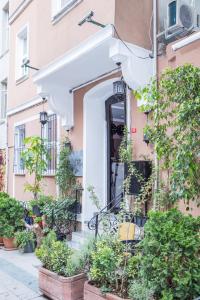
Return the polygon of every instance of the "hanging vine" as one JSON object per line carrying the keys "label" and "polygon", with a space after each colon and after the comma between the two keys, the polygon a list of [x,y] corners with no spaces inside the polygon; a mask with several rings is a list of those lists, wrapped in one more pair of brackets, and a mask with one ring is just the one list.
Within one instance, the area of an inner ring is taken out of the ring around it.
{"label": "hanging vine", "polygon": [[199,206],[200,192],[200,117],[200,68],[187,64],[174,69],[167,69],[161,74],[158,85],[155,79],[141,91],[134,92],[137,98],[143,98],[147,104],[143,106],[143,111],[151,110],[151,122],[145,127],[145,133],[149,138],[150,142],[154,144],[157,156],[160,161],[163,174],[166,174],[162,189],[165,193],[165,200],[170,204],[174,204],[183,199],[189,209],[190,201],[196,201]]}

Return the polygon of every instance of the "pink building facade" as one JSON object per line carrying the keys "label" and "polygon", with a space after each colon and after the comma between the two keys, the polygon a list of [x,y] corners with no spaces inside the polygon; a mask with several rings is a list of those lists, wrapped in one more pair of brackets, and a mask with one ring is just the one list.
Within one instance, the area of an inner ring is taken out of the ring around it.
{"label": "pink building facade", "polygon": [[[90,220],[96,209],[91,202],[88,187],[93,186],[103,208],[114,196],[119,194],[124,174],[124,170],[113,148],[120,143],[120,129],[127,125],[133,140],[133,160],[137,161],[153,159],[153,146],[147,146],[143,139],[143,129],[146,123],[146,115],[139,110],[140,103],[134,99],[132,90],[142,87],[147,84],[152,76],[160,72],[167,66],[175,67],[188,61],[200,66],[200,58],[198,54],[200,47],[199,39],[176,51],[172,50],[172,45],[177,42],[163,37],[163,28],[159,26],[159,51],[158,56],[153,56],[153,16],[156,9],[155,5],[157,1],[133,0],[103,0],[99,1],[87,0],[49,0],[45,1],[35,0],[11,0],[9,9],[10,39],[9,47],[10,51],[8,86],[7,135],[7,150],[8,154],[7,167],[7,179],[8,193],[20,200],[26,201],[31,199],[32,195],[24,191],[24,184],[31,179],[24,170],[20,155],[23,148],[23,141],[24,137],[41,134],[41,125],[39,121],[39,113],[44,110],[48,112],[47,137],[50,146],[55,150],[50,164],[43,180],[43,190],[45,194],[59,196],[59,190],[55,182],[55,170],[59,155],[60,144],[67,135],[71,143],[75,156],[79,158],[81,165],[76,178],[82,183],[83,189],[82,213],[79,217],[83,226]],[[116,81],[120,81],[122,77],[126,85],[124,96],[117,100],[114,96],[113,85]],[[168,11],[168,5],[173,1],[159,1],[157,9],[159,15],[157,27],[164,17],[159,11]],[[94,14],[91,19],[99,22],[102,26],[89,22],[83,22],[82,26],[78,25],[91,10]],[[110,135],[111,126],[117,133],[114,139]],[[26,63],[33,68],[22,67]],[[200,213],[195,209],[195,214]]]}

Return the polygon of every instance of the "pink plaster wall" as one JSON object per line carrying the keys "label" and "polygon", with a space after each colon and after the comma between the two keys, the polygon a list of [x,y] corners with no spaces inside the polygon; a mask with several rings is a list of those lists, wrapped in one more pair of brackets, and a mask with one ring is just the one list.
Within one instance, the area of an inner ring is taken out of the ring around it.
{"label": "pink plaster wall", "polygon": [[152,31],[152,26],[151,19],[153,11],[152,0],[116,0],[115,15],[115,25],[118,32],[121,38],[126,41],[148,49],[152,49],[152,43],[150,38]]}
{"label": "pink plaster wall", "polygon": [[[28,174],[22,175],[14,175],[13,170],[14,148],[14,127],[16,123],[21,122],[25,124],[26,137],[29,136],[36,135],[40,136],[41,129],[39,119],[39,112],[43,110],[43,105],[39,105],[32,108],[16,114],[8,118],[8,143],[9,153],[8,158],[9,156],[8,171],[8,191],[10,195],[14,195],[17,199],[25,201],[31,199],[32,195],[28,192],[24,192],[24,183],[28,181],[32,182],[32,178]],[[56,187],[54,177],[45,177],[42,183],[42,187],[45,194],[50,195],[56,196]],[[44,107],[44,109],[48,110],[47,103]],[[38,119],[31,120],[31,118],[36,118]]]}

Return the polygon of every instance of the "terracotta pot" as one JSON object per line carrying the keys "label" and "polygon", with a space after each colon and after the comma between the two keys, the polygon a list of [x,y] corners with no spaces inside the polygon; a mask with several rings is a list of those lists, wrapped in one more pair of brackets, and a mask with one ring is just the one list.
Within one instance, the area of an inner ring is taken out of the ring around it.
{"label": "terracotta pot", "polygon": [[16,248],[15,241],[14,243],[14,238],[7,238],[3,237],[3,241],[5,249],[10,250],[15,250]]}
{"label": "terracotta pot", "polygon": [[96,286],[89,284],[91,283],[86,282],[84,286],[84,300],[106,300],[104,299],[111,300],[128,300],[109,293],[105,295],[102,294],[99,288],[95,287]]}
{"label": "terracotta pot", "polygon": [[3,241],[3,237],[0,237],[0,246],[4,245]]}
{"label": "terracotta pot", "polygon": [[85,274],[81,274],[74,276],[70,277],[66,277],[60,276],[55,273],[48,270],[44,268],[40,268],[39,271],[39,287],[41,292],[45,295],[51,299],[56,300],[82,300],[83,296],[84,284],[86,280],[86,276]]}

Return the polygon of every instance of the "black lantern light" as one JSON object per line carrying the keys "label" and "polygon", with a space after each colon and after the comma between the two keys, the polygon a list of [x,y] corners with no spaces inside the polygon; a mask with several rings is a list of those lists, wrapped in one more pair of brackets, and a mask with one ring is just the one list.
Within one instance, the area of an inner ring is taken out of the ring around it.
{"label": "black lantern light", "polygon": [[48,115],[46,111],[42,111],[44,112],[40,112],[40,123],[44,126],[48,121]]}
{"label": "black lantern light", "polygon": [[124,81],[123,80],[119,80],[114,82],[113,83],[113,94],[119,96],[124,95],[126,92],[126,85]]}
{"label": "black lantern light", "polygon": [[[143,135],[143,141],[148,145],[150,141],[149,142],[149,138],[147,134],[145,132]],[[150,111],[145,111],[144,114],[146,115],[147,121],[147,126],[149,123],[149,115]]]}

